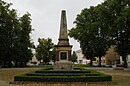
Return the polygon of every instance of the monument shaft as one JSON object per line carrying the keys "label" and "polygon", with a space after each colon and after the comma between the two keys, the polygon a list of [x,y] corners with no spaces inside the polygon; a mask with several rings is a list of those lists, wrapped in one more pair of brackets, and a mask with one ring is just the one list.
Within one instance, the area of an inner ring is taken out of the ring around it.
{"label": "monument shaft", "polygon": [[56,49],[56,53],[55,60],[54,69],[57,69],[55,70],[60,69],[72,69],[72,65],[71,56],[72,45],[69,45],[69,42],[67,30],[67,26],[66,11],[64,10],[62,10],[61,15],[60,29],[58,43],[55,47]]}

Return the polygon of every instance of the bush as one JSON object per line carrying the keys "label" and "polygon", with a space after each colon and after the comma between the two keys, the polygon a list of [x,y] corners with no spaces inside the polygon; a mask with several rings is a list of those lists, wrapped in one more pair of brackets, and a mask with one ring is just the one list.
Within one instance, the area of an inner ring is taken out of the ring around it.
{"label": "bush", "polygon": [[111,81],[111,76],[104,75],[98,76],[68,76],[70,77],[66,76],[43,76],[45,77],[41,76],[28,76],[25,75],[21,76],[15,76],[14,79],[16,81],[27,81],[42,82],[98,82]]}
{"label": "bush", "polygon": [[25,75],[29,76],[98,76],[100,74],[96,73],[29,73]]}
{"label": "bush", "polygon": [[62,71],[58,71],[48,70],[50,71],[44,70],[38,70],[40,71],[35,71],[35,73],[89,73],[91,72],[86,70],[78,71],[71,70],[69,71],[64,70]]}
{"label": "bush", "polygon": [[81,67],[79,68],[84,67],[92,67],[88,64],[74,64],[74,67]]}
{"label": "bush", "polygon": [[15,76],[14,79],[16,81],[27,81],[42,82],[98,82],[111,81],[112,77],[108,75],[96,72],[97,71],[87,70],[82,68],[82,70],[80,67],[80,70],[73,70],[67,71],[69,70],[65,70],[59,71],[61,70],[55,71],[57,70],[53,71],[50,67],[50,70],[49,68],[47,69],[41,70],[29,73],[23,75]]}

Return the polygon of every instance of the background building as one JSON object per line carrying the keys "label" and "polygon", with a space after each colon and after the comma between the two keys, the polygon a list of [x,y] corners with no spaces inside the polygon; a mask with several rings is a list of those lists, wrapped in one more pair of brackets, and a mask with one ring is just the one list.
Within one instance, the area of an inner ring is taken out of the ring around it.
{"label": "background building", "polygon": [[75,52],[78,58],[77,59],[77,63],[80,64],[89,64],[90,62],[90,60],[87,60],[85,56],[82,54],[82,50],[80,49],[76,51]]}
{"label": "background building", "polygon": [[[102,60],[102,65],[113,65],[120,64],[120,56],[117,52],[116,53],[114,49],[115,47],[116,46],[111,46],[106,53],[106,55],[102,57],[101,62]],[[96,60],[97,64],[99,61],[99,59],[97,57]]]}
{"label": "background building", "polygon": [[[128,55],[127,58],[128,67],[130,67],[130,55]],[[120,63],[123,64],[122,56],[120,56]]]}

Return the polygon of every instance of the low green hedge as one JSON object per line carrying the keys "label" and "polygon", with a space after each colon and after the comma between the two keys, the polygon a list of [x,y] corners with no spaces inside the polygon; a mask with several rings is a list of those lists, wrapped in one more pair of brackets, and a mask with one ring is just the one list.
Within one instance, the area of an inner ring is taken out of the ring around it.
{"label": "low green hedge", "polygon": [[41,82],[98,82],[111,81],[111,79],[112,77],[107,75],[95,76],[43,76],[45,77],[41,76],[30,76],[23,75],[19,76],[15,76],[14,79],[16,81],[26,81]]}
{"label": "low green hedge", "polygon": [[29,76],[98,76],[100,74],[96,73],[29,73],[25,75]]}
{"label": "low green hedge", "polygon": [[87,64],[74,64],[74,67],[80,67],[78,68],[87,67],[91,67],[91,65]]}
{"label": "low green hedge", "polygon": [[19,75],[14,77],[14,81],[26,81],[41,82],[98,82],[111,81],[112,79],[112,77],[108,75],[97,72],[92,70],[88,70],[81,68],[76,68],[76,70],[52,70],[52,68],[48,68],[46,69],[40,70],[33,72],[21,75]]}
{"label": "low green hedge", "polygon": [[35,71],[35,73],[90,73],[89,69],[88,71],[86,70],[78,71],[80,70],[75,70],[65,71],[67,70],[60,71],[56,70],[58,71],[50,70],[38,70],[40,71]]}

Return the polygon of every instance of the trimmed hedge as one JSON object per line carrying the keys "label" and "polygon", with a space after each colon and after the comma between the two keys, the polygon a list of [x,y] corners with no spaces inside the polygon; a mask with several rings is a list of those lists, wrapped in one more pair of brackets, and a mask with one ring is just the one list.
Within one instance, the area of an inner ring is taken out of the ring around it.
{"label": "trimmed hedge", "polygon": [[62,71],[58,70],[56,71],[55,69],[53,72],[52,68],[47,68],[49,69],[40,70],[33,72],[21,75],[19,75],[14,77],[14,81],[26,81],[41,82],[98,82],[111,81],[112,79],[112,77],[108,75],[100,73],[95,71],[89,70],[84,69],[76,68],[76,70],[69,70],[71,71],[61,70]]}
{"label": "trimmed hedge", "polygon": [[75,74],[71,73],[29,73],[25,75],[30,76],[98,76],[100,74],[96,73],[73,73]]}
{"label": "trimmed hedge", "polygon": [[66,76],[43,76],[45,77],[41,76],[30,76],[22,75],[20,76],[15,76],[14,79],[16,81],[27,81],[42,82],[98,82],[111,81],[111,79],[112,77],[107,75],[95,76],[68,76],[70,77]]}
{"label": "trimmed hedge", "polygon": [[35,73],[90,73],[90,71],[85,70],[79,71],[81,70],[77,70],[73,71],[75,70],[66,71],[64,70],[60,71],[56,70],[58,71],[48,70],[38,70],[40,71],[35,71]]}

